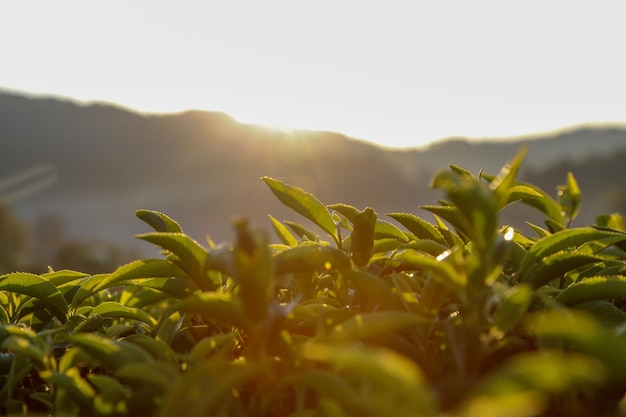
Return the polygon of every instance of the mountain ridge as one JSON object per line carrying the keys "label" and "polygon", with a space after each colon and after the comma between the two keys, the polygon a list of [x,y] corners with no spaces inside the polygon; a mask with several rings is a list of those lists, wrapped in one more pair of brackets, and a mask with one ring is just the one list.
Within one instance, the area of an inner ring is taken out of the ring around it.
{"label": "mountain ridge", "polygon": [[477,174],[481,170],[493,173],[513,157],[521,145],[529,144],[529,151],[524,171],[537,175],[564,161],[574,165],[592,157],[607,158],[626,148],[626,128],[588,128],[573,130],[555,136],[500,142],[457,140],[439,141],[424,149],[391,150],[337,133],[302,130],[283,131],[239,122],[224,113],[193,111],[162,115],[136,113],[107,104],[79,105],[70,101],[30,98],[0,92],[0,153],[3,157],[0,180],[35,167],[53,166],[58,179],[56,184],[10,205],[18,214],[31,221],[46,213],[65,217],[70,231],[74,235],[98,236],[119,241],[130,241],[131,235],[147,230],[132,214],[139,208],[160,210],[179,220],[187,232],[201,241],[207,233],[217,241],[231,240],[230,219],[241,214],[270,231],[267,215],[301,221],[275,199],[259,178],[266,175],[303,187],[328,204],[342,202],[362,208],[370,205],[380,214],[402,211],[417,212],[419,205],[432,203],[439,195],[427,186],[434,171],[455,163]]}

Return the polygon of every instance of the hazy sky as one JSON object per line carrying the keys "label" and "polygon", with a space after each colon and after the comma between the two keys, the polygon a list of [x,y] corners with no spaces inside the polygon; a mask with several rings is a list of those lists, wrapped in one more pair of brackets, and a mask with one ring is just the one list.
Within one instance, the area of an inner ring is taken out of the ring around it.
{"label": "hazy sky", "polygon": [[324,1],[142,1],[0,1],[0,88],[65,96],[83,100],[109,101],[147,112],[170,112],[193,108],[227,112],[239,121],[336,131],[389,146],[416,146],[450,136],[499,137],[544,132],[582,123],[626,122],[626,1],[529,0],[525,1],[398,1],[394,0]]}

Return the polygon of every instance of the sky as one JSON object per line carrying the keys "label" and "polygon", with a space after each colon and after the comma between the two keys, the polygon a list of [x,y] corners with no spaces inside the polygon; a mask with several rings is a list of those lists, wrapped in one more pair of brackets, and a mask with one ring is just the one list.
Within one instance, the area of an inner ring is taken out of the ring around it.
{"label": "sky", "polygon": [[493,1],[352,0],[176,1],[16,1],[0,0],[0,89],[110,103],[144,112],[168,113],[194,109],[225,112],[239,121],[280,127],[334,131],[389,147],[416,147],[449,137],[502,138],[553,131],[581,124],[626,123],[626,59],[624,54],[626,2],[561,0]]}

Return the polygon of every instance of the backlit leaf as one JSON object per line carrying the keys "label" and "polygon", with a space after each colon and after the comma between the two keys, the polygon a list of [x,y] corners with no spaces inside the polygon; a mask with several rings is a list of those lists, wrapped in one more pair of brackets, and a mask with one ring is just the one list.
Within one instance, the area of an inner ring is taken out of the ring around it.
{"label": "backlit leaf", "polygon": [[374,232],[377,221],[377,216],[373,209],[367,208],[355,216],[353,220],[353,230],[351,234],[351,244],[352,258],[356,266],[364,266],[369,260],[371,256],[374,242]]}
{"label": "backlit leaf", "polygon": [[557,301],[567,306],[571,306],[580,303],[590,301],[626,297],[626,276],[599,276],[597,277],[586,278],[581,281],[571,285],[560,293],[556,298]]}
{"label": "backlit leaf", "polygon": [[529,267],[541,259],[557,252],[575,248],[587,242],[604,238],[615,237],[615,242],[626,240],[626,234],[609,232],[600,230],[590,227],[576,228],[560,231],[540,239],[530,248],[520,264],[519,270],[518,274],[523,275]]}
{"label": "backlit leaf", "polygon": [[179,224],[174,220],[168,216],[164,214],[157,211],[151,210],[136,210],[136,216],[143,221],[152,227],[157,232],[161,232],[182,233],[183,231]]}
{"label": "backlit leaf", "polygon": [[426,324],[431,324],[430,320],[412,313],[397,311],[380,311],[373,313],[367,313],[359,314],[346,320],[334,327],[328,336],[328,341],[333,342],[353,342],[371,338],[384,337],[390,333],[408,328]]}
{"label": "backlit leaf", "polygon": [[587,254],[572,252],[558,252],[539,259],[536,263],[529,267],[523,275],[519,279],[535,288],[548,283],[553,280],[560,278],[564,274],[581,267],[603,261],[601,257]]}
{"label": "backlit leaf", "polygon": [[446,242],[444,238],[436,227],[419,217],[408,213],[388,213],[387,215],[402,224],[406,229],[412,233],[419,239],[426,239],[445,244]]}
{"label": "backlit leaf", "polygon": [[117,302],[111,301],[107,301],[96,306],[90,311],[89,316],[98,315],[102,317],[112,317],[126,318],[141,321],[152,326],[156,325],[156,320],[144,311],[140,309],[125,306]]}
{"label": "backlit leaf", "polygon": [[297,246],[298,242],[291,233],[286,226],[281,223],[276,219],[273,216],[269,215],[269,218],[276,234],[282,243],[289,246]]}
{"label": "backlit leaf", "polygon": [[172,261],[190,276],[191,279],[203,290],[210,291],[216,289],[216,285],[211,279],[206,272],[204,266],[207,259],[207,250],[190,237],[182,233],[160,233],[156,232],[138,235],[136,237],[154,244],[164,249],[170,253],[176,256]]}
{"label": "backlit leaf", "polygon": [[346,269],[351,267],[350,259],[344,252],[337,249],[319,244],[307,244],[288,249],[277,254],[273,257],[275,266],[275,270],[277,274],[320,271],[335,269]]}
{"label": "backlit leaf", "polygon": [[263,181],[269,186],[272,192],[281,202],[306,218],[310,220],[331,236],[337,242],[336,226],[327,207],[311,194],[300,188],[286,184],[284,182],[268,177],[262,177]]}
{"label": "backlit leaf", "polygon": [[8,291],[33,297],[39,300],[63,323],[65,322],[68,309],[67,303],[64,297],[59,291],[56,286],[46,279],[34,274],[24,273],[14,273],[0,276],[0,291]]}

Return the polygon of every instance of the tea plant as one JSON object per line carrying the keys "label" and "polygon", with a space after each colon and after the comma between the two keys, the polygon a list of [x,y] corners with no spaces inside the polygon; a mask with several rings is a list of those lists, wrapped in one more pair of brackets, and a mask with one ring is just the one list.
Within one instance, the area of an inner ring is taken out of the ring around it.
{"label": "tea plant", "polygon": [[[475,175],[455,165],[434,175],[430,186],[442,190],[445,200],[421,208],[433,216],[433,223],[413,213],[389,213],[384,221],[373,209],[340,204],[325,205],[307,191],[264,176],[263,180],[274,195],[312,226],[269,218],[279,243],[270,243],[268,236],[240,219],[234,223],[235,240],[232,246],[201,245],[185,234],[178,223],[162,213],[140,209],[136,215],[155,230],[137,237],[162,249],[162,258],[137,260],[106,274],[90,275],[65,269],[41,274],[13,273],[0,277],[0,413],[7,415],[106,416],[146,415],[163,416],[454,416],[625,415],[626,369],[626,235],[620,214],[600,216],[592,227],[570,227],[580,207],[580,191],[571,173],[555,200],[545,191],[516,179],[525,154],[523,149],[500,173]],[[533,237],[499,222],[499,213],[515,202],[536,208],[546,216],[545,225],[531,225]]]}

